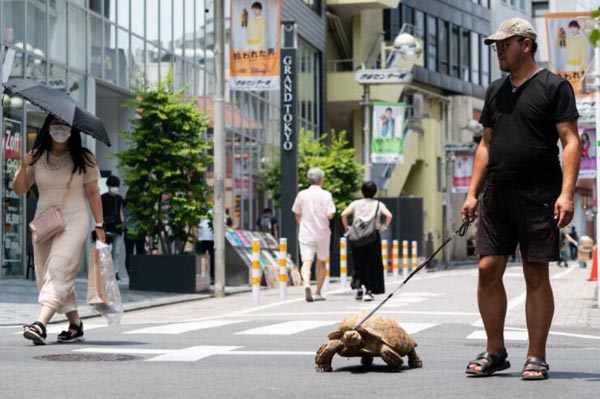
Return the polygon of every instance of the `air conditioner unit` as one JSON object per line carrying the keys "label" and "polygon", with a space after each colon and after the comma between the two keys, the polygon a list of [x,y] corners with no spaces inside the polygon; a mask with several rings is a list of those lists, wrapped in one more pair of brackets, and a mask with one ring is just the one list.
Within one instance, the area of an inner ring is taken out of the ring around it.
{"label": "air conditioner unit", "polygon": [[412,117],[415,118],[423,118],[424,100],[423,95],[418,93],[414,93],[416,94],[413,94],[412,109]]}

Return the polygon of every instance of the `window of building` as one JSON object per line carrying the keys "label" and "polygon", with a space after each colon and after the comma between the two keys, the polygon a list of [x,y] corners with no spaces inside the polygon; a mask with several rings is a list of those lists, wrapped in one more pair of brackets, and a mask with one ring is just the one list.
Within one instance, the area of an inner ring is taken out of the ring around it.
{"label": "window of building", "polygon": [[476,32],[471,32],[471,52],[470,57],[471,63],[470,61],[471,69],[471,82],[475,84],[480,84],[480,47],[481,49],[480,41],[480,37]]}
{"label": "window of building", "polygon": [[315,12],[319,15],[321,15],[321,0],[302,0],[304,4],[305,3],[308,6]]}
{"label": "window of building", "polygon": [[424,38],[425,36],[425,15],[422,11],[415,10],[415,19],[414,24],[415,28],[414,32],[414,36],[420,38]]}
{"label": "window of building", "polygon": [[471,69],[470,60],[470,53],[471,49],[470,42],[470,33],[463,30],[461,35],[460,54],[460,63],[461,73],[460,78],[468,82],[470,81],[470,67]]}
{"label": "window of building", "polygon": [[438,49],[437,42],[437,20],[435,17],[427,15],[427,34],[426,43],[427,51],[426,66],[428,70],[437,71],[437,58],[438,57],[437,50]]}
{"label": "window of building", "polygon": [[[118,8],[117,12],[118,24],[120,28],[129,29],[130,27],[130,7],[129,0],[119,0],[116,5]],[[134,1],[136,8],[137,13],[137,3],[142,3],[144,2]]]}
{"label": "window of building", "polygon": [[38,56],[46,56],[47,52],[47,38],[46,9],[45,5],[39,2],[28,2],[27,11],[27,35],[26,42],[30,44],[33,48],[33,51],[37,53]]}
{"label": "window of building", "polygon": [[49,52],[50,58],[63,64],[67,64],[67,5],[65,0],[56,0],[55,4],[49,6]]}
{"label": "window of building", "polygon": [[397,35],[401,28],[401,22],[400,11],[397,7],[393,9],[388,9],[384,10],[384,39],[389,42],[393,40],[396,35]]}
{"label": "window of building", "polygon": [[69,65],[81,71],[87,71],[87,50],[87,28],[85,11],[79,7],[73,5],[69,5],[68,44]]}
{"label": "window of building", "polygon": [[402,25],[405,23],[412,25],[414,25],[414,9],[406,5],[402,5],[400,9],[401,11],[401,17]]}
{"label": "window of building", "polygon": [[450,33],[451,31],[449,46],[450,44],[450,75],[454,77],[460,77],[460,69],[459,65],[460,59],[460,52],[459,31],[459,27],[455,25],[451,25]]}
{"label": "window of building", "polygon": [[481,86],[487,86],[490,82],[490,50],[489,46],[482,45],[481,48]]}
{"label": "window of building", "polygon": [[438,72],[445,74],[449,74],[449,29],[448,22],[440,20],[438,22],[438,37],[437,35],[439,54],[439,63]]}

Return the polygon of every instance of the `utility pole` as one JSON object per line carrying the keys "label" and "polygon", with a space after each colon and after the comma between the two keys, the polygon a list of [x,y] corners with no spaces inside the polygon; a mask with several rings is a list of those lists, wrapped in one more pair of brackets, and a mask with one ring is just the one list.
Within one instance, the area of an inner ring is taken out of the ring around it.
{"label": "utility pole", "polygon": [[215,8],[214,18],[215,36],[214,52],[215,66],[215,91],[213,99],[214,105],[214,140],[213,144],[214,166],[213,178],[214,186],[214,218],[213,222],[215,250],[215,297],[224,297],[225,281],[225,192],[226,162],[225,139],[225,60],[224,56],[225,44],[225,0],[215,0],[214,4]]}

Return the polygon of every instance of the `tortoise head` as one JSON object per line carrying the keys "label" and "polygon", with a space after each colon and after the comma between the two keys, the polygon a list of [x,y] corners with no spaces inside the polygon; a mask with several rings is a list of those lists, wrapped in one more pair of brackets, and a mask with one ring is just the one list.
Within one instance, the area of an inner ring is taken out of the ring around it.
{"label": "tortoise head", "polygon": [[359,332],[355,330],[350,330],[345,332],[342,338],[342,340],[345,345],[346,346],[350,348],[359,348],[363,345],[363,341],[361,336]]}

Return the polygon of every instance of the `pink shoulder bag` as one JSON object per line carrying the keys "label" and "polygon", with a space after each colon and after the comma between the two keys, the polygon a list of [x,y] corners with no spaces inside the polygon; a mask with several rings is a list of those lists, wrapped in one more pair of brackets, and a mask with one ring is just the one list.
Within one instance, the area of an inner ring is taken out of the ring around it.
{"label": "pink shoulder bag", "polygon": [[29,224],[32,234],[33,241],[37,244],[43,243],[61,232],[65,230],[65,223],[60,210],[64,202],[65,196],[68,191],[74,175],[72,173],[60,203],[58,206],[53,206],[42,212],[33,220]]}

